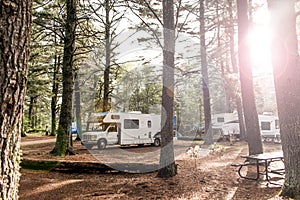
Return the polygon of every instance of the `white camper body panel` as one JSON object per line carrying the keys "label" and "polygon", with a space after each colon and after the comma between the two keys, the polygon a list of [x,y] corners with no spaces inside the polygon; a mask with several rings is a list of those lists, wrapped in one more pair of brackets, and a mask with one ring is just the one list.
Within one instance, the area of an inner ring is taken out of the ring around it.
{"label": "white camper body panel", "polygon": [[223,125],[228,122],[238,120],[238,116],[237,113],[218,113],[220,114],[216,114],[212,116],[212,127],[215,128],[222,128]]}
{"label": "white camper body panel", "polygon": [[[116,144],[121,145],[144,144],[155,144],[157,147],[160,143],[160,139],[155,137],[158,132],[159,134],[161,127],[161,119],[160,115],[150,114],[143,114],[140,112],[130,112],[128,113],[108,113],[104,115],[102,122],[92,122],[90,126],[91,130],[83,133],[82,139],[82,143],[87,147],[91,147],[96,145],[100,148],[104,148],[108,145],[114,145]],[[98,114],[94,114],[93,117],[98,117],[103,115]]]}
{"label": "white camper body panel", "polygon": [[119,140],[119,144],[122,145],[138,144],[153,143],[154,141],[154,135],[160,131],[160,115],[150,114],[144,114],[137,112],[130,113],[108,113],[106,117],[105,117],[103,121],[104,123],[119,124],[120,131]]}

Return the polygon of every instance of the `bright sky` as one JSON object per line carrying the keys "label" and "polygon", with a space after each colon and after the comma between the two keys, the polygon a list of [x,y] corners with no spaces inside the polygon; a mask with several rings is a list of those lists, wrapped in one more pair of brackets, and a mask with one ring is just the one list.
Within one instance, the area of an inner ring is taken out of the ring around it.
{"label": "bright sky", "polygon": [[[253,0],[253,4],[259,4],[263,6],[253,11],[253,23],[249,33],[249,37],[250,57],[252,62],[253,70],[254,75],[268,74],[272,73],[271,57],[270,52],[271,32],[269,26],[269,15],[267,6],[267,2],[264,0]],[[127,36],[133,33],[126,33],[129,31],[123,31],[121,35],[126,35],[120,39],[129,41],[122,45],[125,48],[119,49],[121,54],[118,59],[122,60],[120,61],[131,60],[128,58],[143,56],[140,54],[147,55],[152,55],[151,51],[148,51],[141,49],[140,44],[136,44],[136,38],[142,34],[136,34],[129,39],[124,39],[125,36],[128,37],[130,36]],[[157,56],[157,51],[161,52],[159,49],[155,49],[154,56],[153,57]],[[129,24],[123,23],[122,30]],[[182,47],[178,49],[186,49]],[[145,46],[141,48],[146,48]]]}

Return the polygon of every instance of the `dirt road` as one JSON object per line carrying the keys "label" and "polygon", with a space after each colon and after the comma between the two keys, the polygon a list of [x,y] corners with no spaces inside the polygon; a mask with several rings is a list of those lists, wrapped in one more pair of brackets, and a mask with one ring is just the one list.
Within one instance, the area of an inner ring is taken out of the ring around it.
{"label": "dirt road", "polygon": [[[95,171],[78,172],[70,171],[41,171],[21,169],[20,196],[20,200],[45,199],[96,199],[183,199],[216,199],[225,200],[227,199],[240,200],[252,199],[263,200],[271,199],[276,200],[283,199],[277,196],[281,187],[268,185],[264,180],[259,180],[259,182],[246,180],[239,178],[236,168],[230,166],[231,163],[242,162],[240,155],[247,154],[247,145],[243,142],[239,142],[231,146],[227,143],[218,143],[225,149],[219,152],[212,152],[207,156],[195,159],[190,157],[186,154],[177,159],[178,169],[178,173],[175,177],[168,179],[161,179],[156,177],[156,172],[148,173],[123,173],[114,171],[103,173]],[[49,155],[49,151],[53,146],[46,144],[41,144],[37,146],[23,146],[23,150],[26,158],[49,159],[54,159]],[[99,161],[93,156],[79,143],[75,142],[74,148],[77,153],[75,156],[66,156],[63,160],[78,161]],[[266,143],[264,146],[265,151],[276,151],[281,149],[280,144]],[[133,153],[141,151],[147,150],[142,147],[140,148],[132,148],[125,150]]]}

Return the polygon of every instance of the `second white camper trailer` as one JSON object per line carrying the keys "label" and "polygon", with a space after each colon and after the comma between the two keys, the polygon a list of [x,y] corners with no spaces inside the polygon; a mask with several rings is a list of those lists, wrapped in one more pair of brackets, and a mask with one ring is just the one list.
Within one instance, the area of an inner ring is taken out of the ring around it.
{"label": "second white camper trailer", "polygon": [[[217,128],[222,129],[222,134],[226,137],[230,135],[234,135],[238,137],[240,133],[238,117],[236,113],[221,113],[219,114],[213,115],[212,120],[212,122],[213,128]],[[258,115],[260,130],[261,136],[263,140],[267,140],[280,141],[280,135],[279,122],[278,117],[271,114],[261,114],[263,115]]]}

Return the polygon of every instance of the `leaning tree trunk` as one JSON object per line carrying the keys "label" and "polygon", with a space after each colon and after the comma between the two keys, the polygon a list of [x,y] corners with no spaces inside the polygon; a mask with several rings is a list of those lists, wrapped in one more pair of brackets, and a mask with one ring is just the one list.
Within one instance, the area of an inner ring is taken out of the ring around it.
{"label": "leaning tree trunk", "polygon": [[296,31],[296,21],[295,16],[294,1],[290,0],[268,0],[268,4],[271,15],[271,21],[274,36],[272,46],[272,58],[274,78],[279,119],[282,145],[284,155],[285,169],[285,180],[282,191],[282,195],[295,199],[300,199],[300,122],[300,108],[299,104],[300,94],[300,67],[298,49],[298,43]]}
{"label": "leaning tree trunk", "polygon": [[59,156],[63,156],[67,153],[69,153],[69,148],[68,137],[71,133],[72,113],[72,102],[74,82],[73,72],[75,45],[75,40],[76,18],[76,0],[66,0],[67,10],[67,18],[65,28],[64,48],[63,63],[63,71],[62,69],[63,77],[63,89],[61,110],[60,115],[59,122],[59,126],[57,132],[56,144],[55,149],[51,152]]}
{"label": "leaning tree trunk", "polygon": [[0,199],[7,200],[18,199],[18,189],[20,177],[19,167],[20,159],[20,138],[21,134],[24,99],[26,88],[29,51],[29,46],[31,26],[31,0],[15,1],[6,0],[0,2],[0,86],[1,90],[0,95],[0,150]]}
{"label": "leaning tree trunk", "polygon": [[262,140],[261,140],[259,123],[257,111],[255,101],[252,72],[249,56],[247,44],[248,24],[248,15],[247,17],[248,10],[248,6],[247,1],[243,0],[237,0],[238,20],[238,42],[239,46],[238,50],[240,73],[241,89],[244,114],[245,118],[245,122],[249,151],[249,155],[261,153],[263,152]]}
{"label": "leaning tree trunk", "polygon": [[175,42],[174,13],[173,0],[163,0],[163,4],[164,38],[163,61],[163,80],[162,103],[162,118],[161,143],[160,164],[160,168],[158,172],[158,177],[166,177],[164,178],[175,176],[177,172],[174,156],[173,135],[173,115],[174,93],[174,64]]}

